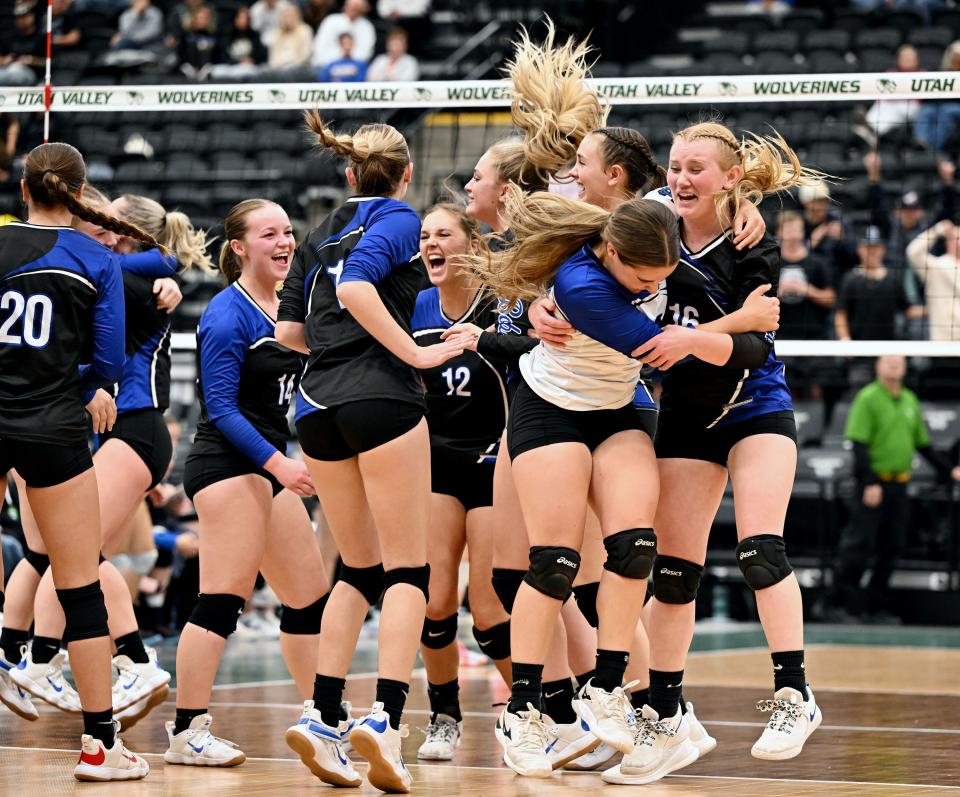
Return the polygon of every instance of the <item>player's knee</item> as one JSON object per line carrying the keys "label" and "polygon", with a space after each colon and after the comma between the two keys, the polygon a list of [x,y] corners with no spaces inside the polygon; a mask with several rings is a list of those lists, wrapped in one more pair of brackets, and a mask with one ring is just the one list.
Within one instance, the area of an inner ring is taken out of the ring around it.
{"label": "player's knee", "polygon": [[43,576],[50,564],[49,557],[45,554],[38,553],[28,549],[25,558],[26,562],[35,569],[39,576]]}
{"label": "player's knee", "polygon": [[791,574],[793,570],[786,556],[785,542],[780,535],[764,534],[746,538],[738,544],[735,553],[737,561],[746,582],[755,592],[775,585]]}
{"label": "player's knee", "polygon": [[363,568],[351,567],[343,563],[340,573],[340,580],[350,585],[360,593],[371,606],[378,602],[384,590],[384,569],[382,564]]}
{"label": "player's knee", "polygon": [[530,566],[524,577],[525,583],[548,597],[564,601],[570,596],[573,582],[578,574],[581,560],[579,552],[568,547],[534,546],[530,548]]}
{"label": "player's knee", "polygon": [[67,589],[57,589],[56,593],[63,609],[65,621],[64,638],[70,641],[77,641],[108,636],[107,613],[99,580],[80,587]]}
{"label": "player's knee", "polygon": [[510,621],[508,620],[481,631],[477,626],[473,626],[472,631],[475,640],[483,653],[495,661],[510,658]]}
{"label": "player's knee", "polygon": [[492,572],[492,583],[495,593],[508,614],[512,614],[515,599],[520,586],[524,579],[526,571],[524,570],[501,568],[494,568]]}
{"label": "player's knee", "polygon": [[246,602],[244,598],[233,594],[211,594],[201,593],[190,617],[190,623],[227,639],[235,631],[239,617]]}
{"label": "player's knee", "polygon": [[677,557],[659,554],[655,557],[653,575],[654,594],[659,602],[667,604],[680,605],[692,603],[696,598],[701,578],[704,570],[703,566]]}
{"label": "player's knee", "polygon": [[573,591],[576,602],[579,609],[589,624],[594,628],[599,628],[599,620],[597,608],[597,599],[599,588],[599,582],[592,582],[574,586]]}
{"label": "player's knee", "polygon": [[139,576],[148,576],[152,571],[158,558],[158,553],[156,549],[152,550],[127,554],[128,560],[128,569],[135,574]]}
{"label": "player's knee", "polygon": [[384,580],[384,594],[392,587],[399,584],[406,584],[418,588],[424,595],[425,599],[429,600],[429,584],[430,566],[426,564],[422,566],[397,568],[385,571]]}
{"label": "player's knee", "polygon": [[314,635],[320,633],[323,614],[329,596],[329,592],[304,608],[295,608],[282,604],[280,619],[280,632],[296,635]]}
{"label": "player's knee", "polygon": [[428,617],[425,618],[421,636],[421,642],[424,647],[436,650],[444,648],[455,642],[457,634],[458,614],[454,613],[450,616],[439,620],[434,620]]}
{"label": "player's knee", "polygon": [[656,536],[652,528],[635,528],[616,533],[605,538],[604,543],[607,553],[604,569],[626,578],[637,579],[644,579],[650,576],[656,551]]}

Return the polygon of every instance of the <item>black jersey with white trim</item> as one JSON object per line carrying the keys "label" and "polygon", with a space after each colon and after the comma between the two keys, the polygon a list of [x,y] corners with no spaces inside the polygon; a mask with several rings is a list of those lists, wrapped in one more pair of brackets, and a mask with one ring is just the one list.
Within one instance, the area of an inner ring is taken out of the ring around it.
{"label": "black jersey with white trim", "polygon": [[97,388],[108,386],[120,377],[124,363],[124,302],[120,268],[114,253],[91,238],[70,228],[13,223],[0,228],[0,437],[70,446],[85,442],[88,423],[83,406]]}
{"label": "black jersey with white trim", "polygon": [[[468,350],[437,367],[420,371],[427,393],[427,417],[432,447],[481,459],[494,452],[506,422],[507,401],[506,386],[506,365],[492,362],[480,354]],[[432,287],[419,293],[411,324],[414,338],[421,347],[441,342],[441,334],[455,324],[472,323],[484,330],[495,322],[498,310],[496,298],[481,288],[462,317],[455,319],[448,317],[441,306],[438,288]]]}
{"label": "black jersey with white trim", "polygon": [[[760,285],[770,283],[772,295],[776,295],[779,276],[780,256],[778,242],[768,234],[753,248],[739,253],[724,232],[697,252],[691,252],[681,239],[681,256],[677,268],[667,279],[668,308],[666,318],[673,323],[695,328],[701,324],[716,320],[740,308],[750,293]],[[773,348],[774,333],[755,333],[769,345],[769,353],[761,366],[751,369],[712,365],[690,357],[673,366],[664,376],[660,411],[682,411],[707,427],[737,422],[766,413],[792,410],[791,396],[785,381],[783,364],[778,361]]]}
{"label": "black jersey with white trim", "polygon": [[305,335],[310,354],[300,385],[297,403],[297,419],[317,410],[363,399],[402,399],[423,405],[423,391],[419,373],[383,347],[339,303],[336,290],[341,281],[364,281],[373,284],[392,318],[409,334],[410,321],[418,293],[429,284],[419,253],[420,219],[411,207],[395,199],[380,197],[354,197],[334,211],[297,247],[282,292],[278,320],[305,323]]}

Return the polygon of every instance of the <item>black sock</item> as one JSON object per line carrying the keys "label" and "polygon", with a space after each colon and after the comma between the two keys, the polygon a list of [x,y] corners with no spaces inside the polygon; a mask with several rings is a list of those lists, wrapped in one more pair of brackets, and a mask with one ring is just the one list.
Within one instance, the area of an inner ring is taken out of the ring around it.
{"label": "black sock", "polygon": [[436,684],[428,683],[428,695],[433,721],[438,714],[444,714],[459,722],[463,720],[459,700],[459,680],[456,678],[451,681],[443,684]]}
{"label": "black sock", "polygon": [[409,689],[409,683],[383,678],[378,678],[376,689],[376,701],[383,703],[384,710],[389,716],[390,725],[394,730],[399,730],[402,715]]}
{"label": "black sock", "polygon": [[59,639],[39,636],[35,636],[31,648],[31,657],[34,663],[39,664],[44,664],[48,663],[60,652],[61,644],[61,640]]}
{"label": "black sock", "polygon": [[774,669],[775,691],[788,687],[795,689],[803,695],[807,700],[804,655],[803,649],[797,651],[775,652],[771,654]]}
{"label": "black sock", "polygon": [[678,710],[682,688],[683,670],[671,672],[650,670],[649,704],[657,713],[661,719],[669,719],[675,716]]}
{"label": "black sock", "polygon": [[574,677],[576,682],[577,690],[582,689],[586,685],[588,681],[596,675],[596,670],[594,669],[586,672],[580,675],[575,675]]}
{"label": "black sock", "polygon": [[543,701],[543,711],[557,724],[570,724],[576,721],[577,716],[572,706],[572,701],[574,697],[574,688],[572,680],[568,677],[562,679],[542,683]]}
{"label": "black sock", "polygon": [[682,715],[687,713],[686,701],[681,688],[679,699],[679,705]]}
{"label": "black sock", "polygon": [[345,687],[345,679],[316,674],[315,679],[313,697],[315,708],[320,712],[322,721],[330,727],[336,728],[340,720],[342,695]]}
{"label": "black sock", "polygon": [[113,722],[113,716],[112,707],[103,711],[95,712],[82,711],[84,729],[84,733],[102,741],[105,747],[112,748],[115,743],[115,728]]}
{"label": "black sock", "polygon": [[593,680],[593,685],[608,692],[622,685],[625,670],[630,654],[626,651],[620,651],[597,649],[596,674]]}
{"label": "black sock", "polygon": [[21,652],[21,647],[26,644],[30,636],[29,631],[10,628],[4,626],[0,632],[0,647],[6,660],[11,664],[18,665],[22,657]]}
{"label": "black sock", "polygon": [[117,655],[125,655],[131,659],[134,663],[143,664],[149,663],[149,658],[138,629],[116,639],[115,643],[117,650]]}
{"label": "black sock", "polygon": [[5,594],[3,590],[0,590],[0,612],[2,612],[4,608],[5,600]]}
{"label": "black sock", "polygon": [[542,680],[543,664],[529,664],[512,662],[512,682],[511,697],[508,703],[508,711],[515,714],[528,710],[528,704],[532,705],[535,709],[540,710],[542,706]]}
{"label": "black sock", "polygon": [[649,703],[649,697],[650,691],[648,686],[647,688],[639,689],[629,693],[631,703],[636,712],[640,712],[643,706]]}
{"label": "black sock", "polygon": [[202,708],[187,709],[179,708],[176,709],[175,720],[174,735],[178,734],[188,729],[193,719],[196,717],[207,713],[208,708]]}

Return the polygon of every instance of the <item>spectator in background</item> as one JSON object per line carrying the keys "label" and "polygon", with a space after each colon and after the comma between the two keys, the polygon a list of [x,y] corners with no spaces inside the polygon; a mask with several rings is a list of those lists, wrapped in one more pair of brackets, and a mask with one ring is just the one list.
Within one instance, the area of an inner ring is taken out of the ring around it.
{"label": "spectator in background", "polygon": [[215,21],[212,9],[206,5],[201,5],[194,13],[179,42],[178,55],[182,71],[189,77],[205,78],[219,58],[219,45],[215,30]]}
{"label": "spectator in background", "polygon": [[[925,287],[930,338],[939,341],[960,341],[960,226],[949,220],[941,220],[935,225],[916,237],[907,248],[907,256],[913,269]],[[942,240],[945,254],[938,256],[932,252]]]}
{"label": "spectator in background", "polygon": [[6,40],[0,48],[0,84],[26,86],[35,84],[38,79],[38,68],[42,61],[42,55],[45,51],[44,38],[40,32],[32,5],[20,4],[14,8],[14,30],[3,33]]}
{"label": "spectator in background", "polygon": [[851,241],[838,213],[832,208],[829,187],[825,181],[814,185],[801,186],[798,190],[799,200],[803,207],[806,237],[808,248],[828,265],[831,279],[835,285],[839,284],[845,274],[856,266],[858,258],[855,244]]}
{"label": "spectator in background", "polygon": [[160,42],[163,35],[163,14],[151,4],[151,0],[130,0],[130,7],[120,15],[118,27],[118,31],[111,40],[111,47],[116,50],[137,50],[148,49]]}
{"label": "spectator in background", "polygon": [[344,32],[339,36],[340,57],[328,64],[319,71],[318,78],[319,82],[364,82],[368,65],[363,61],[353,58],[352,52],[354,44],[352,35],[348,32]]}
{"label": "spectator in background", "polygon": [[[854,125],[851,129],[862,138],[872,147],[876,147],[878,139],[888,133],[901,131],[914,120],[921,106],[918,100],[901,98],[877,100],[866,112],[863,123]],[[911,44],[904,44],[897,49],[895,66],[889,72],[919,72],[919,56],[916,49]]]}
{"label": "spectator in background", "polygon": [[232,28],[221,42],[220,51],[223,64],[214,68],[212,73],[215,77],[220,74],[224,76],[232,75],[237,76],[257,72],[259,66],[267,62],[268,58],[267,48],[263,44],[258,33],[252,29],[249,8],[241,5],[236,11]]}
{"label": "spectator in background", "polygon": [[300,9],[292,4],[286,4],[281,10],[277,26],[269,37],[269,67],[275,70],[288,70],[309,66],[311,60],[314,34],[310,26],[303,22]]}
{"label": "spectator in background", "polygon": [[14,172],[14,161],[16,157],[21,125],[18,116],[10,113],[0,114],[0,183],[4,183],[15,179]]}
{"label": "spectator in background", "polygon": [[[51,41],[53,47],[61,50],[75,47],[80,44],[82,35],[77,20],[77,13],[72,0],[52,0]],[[46,4],[40,4],[37,13],[41,21],[40,28],[45,30],[46,10]]]}
{"label": "spectator in background", "polygon": [[[904,356],[879,357],[875,362],[876,380],[859,391],[852,404],[846,421],[845,436],[853,445],[857,477],[862,491],[862,497],[849,526],[841,536],[834,575],[835,598],[824,619],[835,621],[852,622],[865,611],[865,619],[877,622],[900,622],[890,611],[893,607],[889,592],[890,577],[905,545],[910,524],[910,510],[907,489],[915,453],[919,453],[933,465],[942,479],[960,480],[960,467],[952,467],[946,457],[931,448],[929,434],[921,414],[919,402],[915,394],[903,385],[907,365]],[[860,581],[869,564],[873,572],[865,594],[860,590]]]}
{"label": "spectator in background", "polygon": [[[933,150],[942,151],[954,132],[960,117],[960,100],[926,100],[922,104],[915,118],[914,133],[916,139],[926,144]],[[940,68],[945,71],[960,71],[960,39],[947,46]]]}
{"label": "spectator in background", "polygon": [[181,0],[170,11],[166,19],[166,32],[164,42],[167,47],[173,50],[177,49],[180,38],[185,30],[189,27],[193,15],[197,9],[204,5],[205,0]]}
{"label": "spectator in background", "polygon": [[369,62],[373,55],[376,42],[376,32],[373,24],[365,17],[369,10],[368,0],[345,0],[342,12],[328,15],[322,22],[314,40],[313,63],[315,67],[321,68],[340,57],[341,52],[340,43],[340,35],[346,32],[351,34],[353,40],[352,57],[365,64]]}
{"label": "spectator in background", "polygon": [[325,18],[332,12],[334,4],[334,0],[307,0],[303,12],[303,20],[316,32]]}
{"label": "spectator in background", "polygon": [[285,6],[289,5],[288,0],[258,0],[250,7],[251,26],[260,36],[264,46],[269,48],[270,38],[278,26],[281,12]]}
{"label": "spectator in background", "polygon": [[432,24],[429,12],[431,4],[430,0],[377,0],[377,10],[379,17],[404,30],[408,33],[408,46],[416,55],[423,56],[422,44],[430,39],[432,32]]}
{"label": "spectator in background", "polygon": [[377,56],[370,65],[367,74],[367,80],[372,82],[383,81],[412,81],[417,80],[419,73],[419,65],[417,59],[407,53],[408,41],[408,33],[402,28],[394,28],[389,33],[386,40],[386,53]]}

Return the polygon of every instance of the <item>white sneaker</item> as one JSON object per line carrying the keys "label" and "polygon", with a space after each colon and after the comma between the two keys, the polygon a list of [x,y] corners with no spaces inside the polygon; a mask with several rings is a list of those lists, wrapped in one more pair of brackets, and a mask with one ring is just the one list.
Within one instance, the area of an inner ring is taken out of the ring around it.
{"label": "white sneaker", "polygon": [[125,709],[148,698],[156,692],[166,689],[171,679],[170,673],[162,669],[157,662],[157,654],[154,648],[146,648],[148,663],[134,663],[126,654],[113,657],[113,664],[119,674],[113,689],[113,708],[115,713],[120,713]]}
{"label": "white sneaker", "polygon": [[[119,711],[114,711],[114,717],[119,721],[121,732],[132,727],[155,708],[165,702],[170,693],[169,686],[164,686],[159,690]],[[116,684],[113,689],[116,690]]]}
{"label": "white sneaker", "polygon": [[418,749],[417,758],[423,760],[452,760],[454,753],[461,743],[461,724],[446,714],[438,714],[428,725],[424,730],[426,738]]}
{"label": "white sneaker", "polygon": [[553,767],[547,752],[549,743],[547,731],[542,714],[528,703],[528,710],[514,714],[504,708],[497,721],[495,734],[503,749],[503,762],[518,774],[533,777],[549,777],[552,773]]}
{"label": "white sneaker", "polygon": [[361,785],[362,778],[355,770],[343,749],[339,730],[324,723],[312,700],[306,700],[304,704],[300,720],[286,731],[285,738],[287,745],[297,753],[303,763],[313,774],[324,782],[335,786],[352,787]]}
{"label": "white sneaker", "polygon": [[700,757],[704,756],[716,748],[717,742],[715,738],[710,736],[704,725],[700,722],[695,713],[693,703],[688,701],[686,704],[686,721],[689,727],[689,736],[690,740],[697,749]]}
{"label": "white sneaker", "polygon": [[352,704],[348,701],[341,701],[341,712],[346,714],[346,719],[342,720],[338,723],[338,730],[341,736],[341,744],[344,752],[348,754],[353,750],[352,746],[349,741],[349,735],[358,722],[352,715]]}
{"label": "white sneaker", "polygon": [[203,714],[193,718],[189,728],[174,735],[175,722],[170,721],[165,724],[168,740],[168,749],[164,754],[164,761],[169,764],[222,767],[237,766],[245,761],[245,754],[232,742],[213,736],[210,732],[212,718],[210,714]]}
{"label": "white sneaker", "polygon": [[574,760],[593,750],[602,742],[590,732],[588,726],[582,719],[578,718],[572,723],[564,724],[555,723],[545,714],[544,721],[546,725],[549,742],[546,748],[546,752],[554,770],[559,769]]}
{"label": "white sneaker", "polygon": [[567,771],[593,771],[605,769],[613,766],[614,760],[622,755],[619,751],[601,742],[598,746],[592,751],[585,754],[571,761],[562,768]]}
{"label": "white sneaker", "polygon": [[39,713],[33,704],[30,695],[13,681],[10,674],[17,666],[6,659],[2,651],[0,651],[0,701],[16,714],[25,719],[33,721],[39,719]]}
{"label": "white sneaker", "polygon": [[102,741],[84,733],[81,738],[81,753],[74,771],[75,779],[82,781],[110,781],[143,779],[149,772],[149,765],[145,759],[127,749],[117,734],[112,748],[106,748]]}
{"label": "white sneaker", "polygon": [[412,784],[412,778],[403,761],[401,753],[401,739],[408,735],[408,728],[403,724],[398,731],[389,725],[389,716],[383,709],[383,702],[376,701],[373,705],[370,713],[359,721],[350,734],[350,741],[355,751],[369,763],[368,779],[374,787],[386,792],[395,793],[408,793]]}
{"label": "white sneaker", "polygon": [[20,687],[34,696],[66,712],[73,713],[81,713],[80,699],[77,692],[64,678],[63,667],[66,657],[63,651],[56,654],[50,662],[45,664],[34,664],[30,650],[25,647],[23,651],[23,657],[17,668],[9,673],[11,679]]}
{"label": "white sneaker", "polygon": [[637,736],[633,752],[625,756],[620,764],[602,773],[603,781],[615,784],[640,785],[659,780],[669,773],[695,762],[699,755],[697,749],[689,738],[689,728],[679,708],[674,716],[668,720],[660,720],[658,714],[650,706],[645,705],[637,719]]}
{"label": "white sneaker", "polygon": [[806,689],[809,699],[805,701],[803,695],[793,688],[785,687],[776,692],[773,700],[762,700],[757,703],[757,710],[772,712],[768,725],[752,748],[751,753],[756,758],[768,760],[784,760],[793,758],[799,755],[807,738],[818,728],[822,721],[822,715],[808,684]]}
{"label": "white sneaker", "polygon": [[621,687],[617,687],[611,692],[595,687],[591,678],[580,691],[573,703],[574,710],[587,724],[591,733],[605,743],[625,754],[632,752],[634,741],[634,733],[632,726],[633,708],[627,691],[634,683]]}

